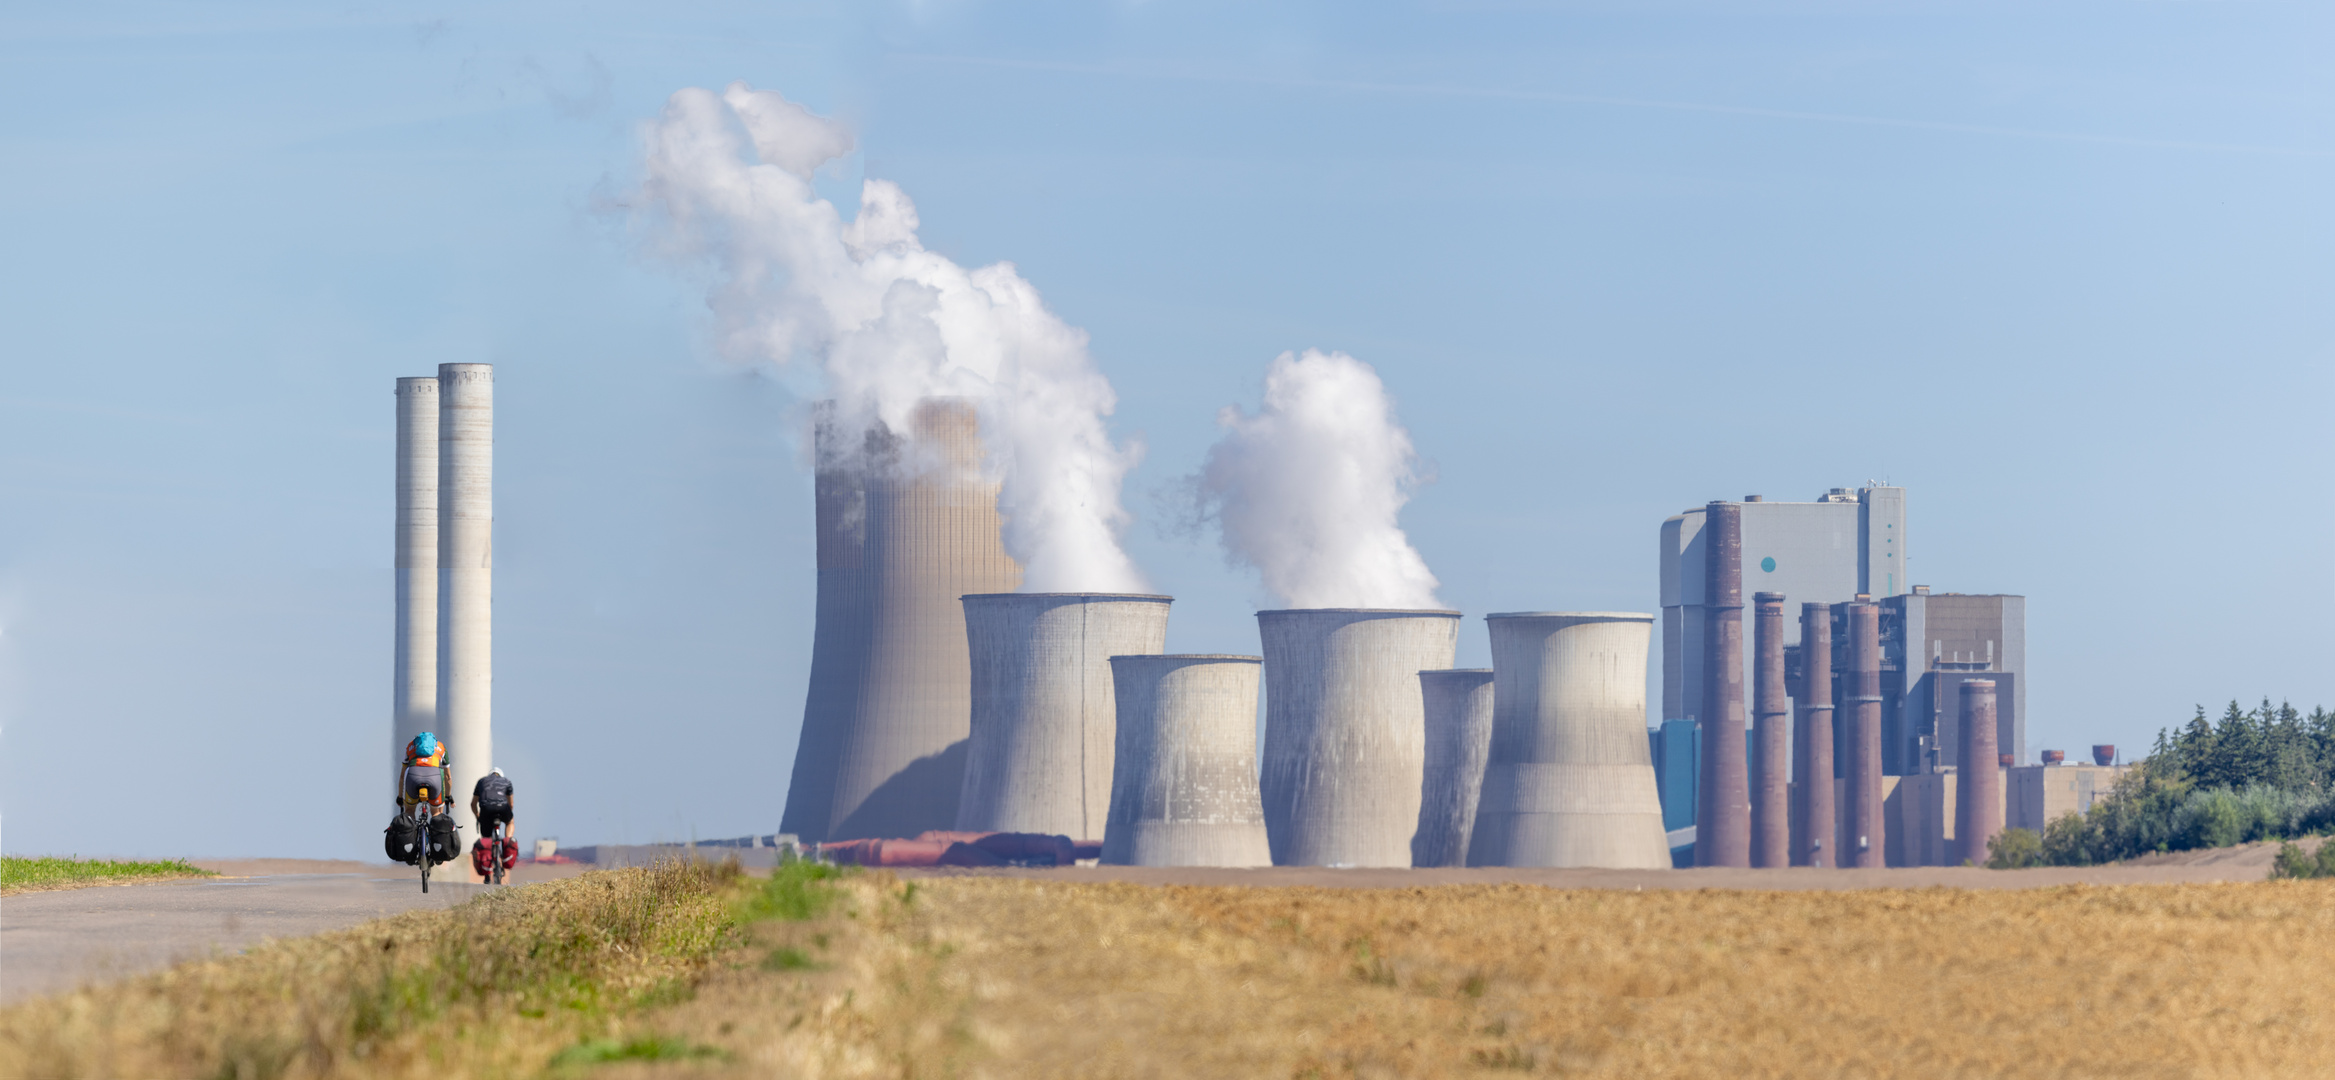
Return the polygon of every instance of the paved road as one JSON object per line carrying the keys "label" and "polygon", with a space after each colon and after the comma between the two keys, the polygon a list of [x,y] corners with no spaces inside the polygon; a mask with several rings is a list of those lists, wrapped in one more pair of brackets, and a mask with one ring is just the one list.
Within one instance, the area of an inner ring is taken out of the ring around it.
{"label": "paved road", "polygon": [[425,897],[413,872],[392,876],[386,866],[352,873],[297,873],[172,883],[96,887],[20,894],[0,899],[0,1003],[160,968],[216,952],[234,952],[264,939],[312,934],[419,907],[450,907],[489,887],[434,879]]}

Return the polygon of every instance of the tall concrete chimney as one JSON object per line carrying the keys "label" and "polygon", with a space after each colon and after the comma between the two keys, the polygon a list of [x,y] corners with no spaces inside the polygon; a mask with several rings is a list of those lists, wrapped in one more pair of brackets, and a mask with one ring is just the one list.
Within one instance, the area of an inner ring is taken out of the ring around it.
{"label": "tall concrete chimney", "polygon": [[1413,867],[1452,867],[1465,866],[1489,753],[1494,707],[1493,673],[1491,669],[1426,670],[1419,672],[1425,721],[1425,748],[1422,798],[1416,832],[1411,840]]}
{"label": "tall concrete chimney", "polygon": [[902,837],[955,826],[970,726],[970,663],[961,596],[1014,591],[1022,571],[1002,547],[997,484],[981,476],[982,448],[975,409],[960,399],[931,399],[917,407],[905,436],[881,424],[841,431],[831,406],[822,408],[815,430],[818,589],[811,671],[802,730],[781,828],[808,841]]}
{"label": "tall concrete chimney", "polygon": [[1988,860],[1988,842],[2002,831],[2004,803],[2003,773],[1993,764],[1997,759],[1996,681],[1988,679],[1965,680],[1960,687],[1961,742],[1957,780],[1956,834],[1961,858],[1982,867]]}
{"label": "tall concrete chimney", "polygon": [[1253,867],[1271,865],[1270,852],[1256,777],[1256,708],[1260,674],[1259,657],[1227,655],[1137,655],[1110,657],[1116,704],[1115,778],[1101,861],[1112,865]]}
{"label": "tall concrete chimney", "polygon": [[1790,865],[1789,701],[1785,686],[1783,648],[1784,594],[1761,591],[1754,596],[1754,739],[1756,750],[1751,769],[1752,818],[1751,861],[1756,867],[1786,867]]}
{"label": "tall concrete chimney", "polygon": [[1620,612],[1494,614],[1488,617],[1494,661],[1495,693],[1493,737],[1469,860],[1471,866],[1669,868],[1671,861],[1645,727],[1645,684],[1653,614]]}
{"label": "tall concrete chimney", "polygon": [[395,753],[402,754],[403,747],[419,732],[437,730],[438,539],[438,459],[439,385],[436,377],[409,377],[396,379],[395,611],[392,722]]}
{"label": "tall concrete chimney", "polygon": [[1802,603],[1801,676],[1795,695],[1795,722],[1793,732],[1795,788],[1795,808],[1793,843],[1794,865],[1832,869],[1838,865],[1837,810],[1834,797],[1834,747],[1831,611],[1827,603]]}
{"label": "tall concrete chimney", "polygon": [[492,610],[494,374],[492,364],[441,364],[438,370],[438,626],[436,648],[437,733],[446,744],[458,820],[475,831],[476,823],[469,818],[468,798],[476,781],[494,767],[492,727]]}
{"label": "tall concrete chimney", "polygon": [[971,671],[970,730],[963,791],[954,824],[958,830],[1027,832],[1100,840],[1110,810],[1116,723],[1111,656],[1164,652],[1170,601],[1169,596],[1089,593],[1002,593],[962,597]]}
{"label": "tall concrete chimney", "polygon": [[1456,652],[1458,611],[1325,608],[1259,611],[1268,698],[1260,791],[1275,865],[1409,867],[1424,781],[1424,708],[1417,672],[1450,668]]}
{"label": "tall concrete chimney", "polygon": [[1846,797],[1849,803],[1849,834],[1842,839],[1847,848],[1840,860],[1843,865],[1864,868],[1885,866],[1881,739],[1880,651],[1878,637],[1879,607],[1866,601],[1847,605],[1848,665],[1844,687],[1850,712],[1847,727]]}
{"label": "tall concrete chimney", "polygon": [[1739,504],[1717,501],[1707,504],[1704,533],[1706,559],[1705,622],[1705,690],[1700,719],[1700,771],[1697,802],[1696,864],[1700,866],[1746,867],[1750,865],[1749,799],[1743,707],[1743,645],[1741,573],[1741,521]]}

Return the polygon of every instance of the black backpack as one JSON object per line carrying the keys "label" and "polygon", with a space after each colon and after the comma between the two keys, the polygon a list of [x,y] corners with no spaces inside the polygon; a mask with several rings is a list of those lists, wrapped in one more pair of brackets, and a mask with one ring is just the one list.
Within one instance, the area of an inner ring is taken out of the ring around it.
{"label": "black backpack", "polygon": [[385,830],[385,853],[392,861],[412,865],[416,865],[423,851],[422,831],[416,822],[401,813],[395,816]]}
{"label": "black backpack", "polygon": [[474,791],[482,806],[505,807],[510,805],[513,792],[513,786],[510,780],[503,776],[490,773],[478,781]]}
{"label": "black backpack", "polygon": [[451,861],[458,855],[454,821],[451,814],[442,814],[432,819],[428,830],[429,847],[433,864]]}

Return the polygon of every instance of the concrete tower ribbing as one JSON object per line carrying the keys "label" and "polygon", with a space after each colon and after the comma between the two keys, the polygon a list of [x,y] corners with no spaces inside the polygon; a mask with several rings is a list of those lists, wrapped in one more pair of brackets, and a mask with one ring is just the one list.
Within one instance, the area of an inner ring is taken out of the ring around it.
{"label": "concrete tower ribbing", "polygon": [[1793,731],[1795,789],[1792,845],[1794,866],[1837,867],[1837,808],[1834,797],[1834,746],[1831,605],[1827,603],[1803,603],[1802,607],[1800,655],[1802,662],[1795,690],[1795,721]]}
{"label": "concrete tower ribbing", "polygon": [[1457,669],[1420,672],[1426,736],[1421,804],[1416,832],[1412,840],[1412,865],[1422,867],[1458,867],[1466,863],[1490,747],[1494,705],[1494,672],[1490,669]]}
{"label": "concrete tower ribbing", "polygon": [[1866,601],[1847,605],[1848,666],[1843,679],[1847,707],[1845,788],[1849,826],[1839,864],[1861,868],[1885,866],[1885,862],[1881,742],[1880,648],[1878,637],[1879,607]]}
{"label": "concrete tower ribbing", "polygon": [[1424,706],[1416,673],[1450,668],[1455,655],[1459,612],[1373,609],[1296,609],[1259,612],[1268,696],[1261,790],[1275,865],[1406,867],[1411,863],[1410,841],[1416,829],[1424,775]]}
{"label": "concrete tower ribbing", "polygon": [[1083,593],[1006,593],[962,597],[971,669],[970,731],[964,786],[955,821],[958,830],[1027,832],[1099,839],[1110,809],[1116,726],[1111,657],[1163,652],[1171,599],[1165,596]]}
{"label": "concrete tower ribbing", "polygon": [[1787,867],[1790,863],[1790,785],[1789,698],[1785,687],[1783,594],[1762,591],[1754,596],[1754,723],[1752,736],[1755,747],[1750,773],[1752,804],[1751,862],[1755,867]]}
{"label": "concrete tower ribbing", "polygon": [[1113,789],[1101,861],[1116,866],[1269,866],[1271,861],[1255,769],[1255,723],[1260,657],[1213,655],[1111,656],[1117,716]]}
{"label": "concrete tower ribbing", "polygon": [[493,767],[492,706],[492,611],[494,371],[488,364],[443,364],[439,366],[438,477],[438,603],[437,666],[438,734],[446,743],[458,820],[475,830],[466,802],[474,784]]}
{"label": "concrete tower ribbing", "polygon": [[1707,505],[1703,532],[1706,560],[1703,654],[1707,659],[1700,727],[1700,771],[1697,800],[1696,865],[1745,868],[1750,862],[1749,799],[1743,707],[1743,668],[1740,505],[1716,500]]}
{"label": "concrete tower ribbing", "polygon": [[1961,764],[1957,769],[1956,837],[1961,859],[1984,866],[1988,857],[1988,843],[2003,830],[2003,770],[1991,763],[1998,761],[1997,690],[1993,680],[1973,679],[1960,683]]}
{"label": "concrete tower ribbing", "polygon": [[395,609],[392,724],[395,755],[417,734],[437,727],[438,531],[438,457],[439,389],[436,377],[397,378],[394,575]]}
{"label": "concrete tower ribbing", "polygon": [[1622,612],[1508,613],[1487,616],[1496,675],[1493,734],[1469,857],[1471,866],[1667,868],[1671,863],[1643,720],[1647,663],[1654,615]]}
{"label": "concrete tower ribbing", "polygon": [[964,401],[935,399],[918,407],[906,438],[880,424],[839,431],[832,409],[824,409],[815,429],[818,591],[810,684],[782,828],[809,841],[905,836],[954,827],[970,724],[970,666],[961,596],[1014,591],[1022,571],[1002,547],[997,484],[981,477],[982,450],[976,412]]}

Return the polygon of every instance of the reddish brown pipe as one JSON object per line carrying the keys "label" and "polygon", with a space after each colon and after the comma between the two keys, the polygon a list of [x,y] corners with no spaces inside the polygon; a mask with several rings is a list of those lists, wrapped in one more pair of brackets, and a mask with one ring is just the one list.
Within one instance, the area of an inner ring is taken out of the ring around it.
{"label": "reddish brown pipe", "polygon": [[1996,684],[1994,680],[1972,679],[1960,684],[1960,712],[1961,734],[1959,751],[1956,822],[1957,838],[1963,860],[1984,866],[1988,857],[1987,843],[2003,829],[2002,772],[1988,764],[1998,759]]}
{"label": "reddish brown pipe", "polygon": [[1754,648],[1753,739],[1756,749],[1751,766],[1751,864],[1758,867],[1784,867],[1790,865],[1789,713],[1783,662],[1784,594],[1761,591],[1754,596]]}
{"label": "reddish brown pipe", "polygon": [[1880,652],[1878,638],[1879,606],[1861,602],[1848,605],[1848,655],[1847,704],[1851,710],[1847,742],[1846,795],[1850,810],[1849,834],[1843,838],[1842,864],[1863,868],[1884,866],[1885,823],[1883,818],[1881,738]]}
{"label": "reddish brown pipe", "polygon": [[1746,867],[1750,865],[1750,831],[1745,726],[1743,712],[1743,650],[1740,505],[1718,501],[1707,504],[1703,535],[1706,555],[1704,695],[1700,727],[1701,771],[1698,784],[1696,862],[1700,866]]}
{"label": "reddish brown pipe", "polygon": [[1794,865],[1827,868],[1837,866],[1837,809],[1834,797],[1831,605],[1823,603],[1802,604],[1801,677],[1795,693],[1795,720],[1793,732],[1796,815],[1793,842]]}

